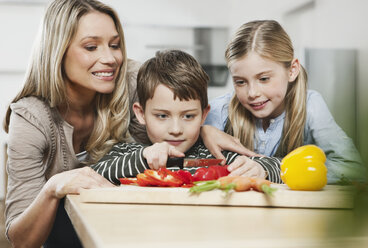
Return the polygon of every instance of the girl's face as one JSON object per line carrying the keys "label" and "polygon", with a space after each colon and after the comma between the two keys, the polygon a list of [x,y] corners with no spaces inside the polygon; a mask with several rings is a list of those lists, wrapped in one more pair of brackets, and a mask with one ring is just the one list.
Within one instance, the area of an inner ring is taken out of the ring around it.
{"label": "girl's face", "polygon": [[85,15],[80,19],[77,31],[66,53],[64,61],[64,68],[67,78],[66,82],[69,96],[74,94],[77,99],[81,97],[93,98],[96,92],[103,93],[111,93],[115,87],[115,83],[123,58],[122,52],[120,46],[120,38],[112,18],[106,14],[94,11]]}
{"label": "girl's face", "polygon": [[273,61],[262,57],[254,52],[250,52],[249,54],[233,62],[230,66],[230,70],[234,84],[236,95],[242,105],[253,114],[256,118],[268,120],[278,116],[285,110],[285,96],[287,91],[288,83],[295,80],[294,74],[295,70],[294,62],[299,62],[295,59],[290,69],[285,68],[282,64]]}

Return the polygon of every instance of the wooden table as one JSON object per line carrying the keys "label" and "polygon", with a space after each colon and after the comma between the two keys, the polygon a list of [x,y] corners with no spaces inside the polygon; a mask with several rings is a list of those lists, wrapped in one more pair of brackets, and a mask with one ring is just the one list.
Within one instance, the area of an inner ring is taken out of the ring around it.
{"label": "wooden table", "polygon": [[101,203],[82,203],[79,195],[67,195],[65,203],[65,208],[82,242],[85,247],[128,247],[141,248],[154,247],[209,247],[213,248],[244,247],[361,247],[368,247],[368,238],[355,235],[355,231],[350,227],[355,225],[354,210],[326,209],[306,209],[263,207],[198,206],[180,205],[127,204]]}

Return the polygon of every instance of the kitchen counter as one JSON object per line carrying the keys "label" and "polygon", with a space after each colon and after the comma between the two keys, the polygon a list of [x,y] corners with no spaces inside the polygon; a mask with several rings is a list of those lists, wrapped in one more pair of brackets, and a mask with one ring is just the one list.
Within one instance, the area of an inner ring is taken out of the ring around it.
{"label": "kitchen counter", "polygon": [[136,248],[159,247],[209,247],[213,248],[246,247],[367,247],[368,238],[353,237],[354,233],[347,227],[354,224],[354,211],[350,209],[316,209],[294,208],[219,206],[172,205],[156,204],[89,203],[82,202],[80,195],[67,195],[65,203],[65,208],[82,242],[85,247],[132,247]]}

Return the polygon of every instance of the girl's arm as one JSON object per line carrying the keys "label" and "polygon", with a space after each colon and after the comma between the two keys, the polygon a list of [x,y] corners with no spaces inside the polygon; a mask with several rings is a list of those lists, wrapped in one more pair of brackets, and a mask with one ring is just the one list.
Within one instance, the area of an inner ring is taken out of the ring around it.
{"label": "girl's arm", "polygon": [[6,221],[7,235],[13,246],[17,247],[26,245],[32,247],[40,247],[46,240],[52,228],[60,199],[69,193],[79,193],[80,188],[89,188],[105,186],[113,186],[106,180],[88,167],[69,171],[54,175],[46,182],[45,173],[47,169],[46,163],[44,158],[48,151],[47,138],[41,130],[16,113],[12,113],[10,123],[8,141],[8,161],[7,165],[8,175],[8,190],[6,200],[6,211],[5,209]]}
{"label": "girl's arm", "polygon": [[366,180],[366,170],[362,163],[359,153],[353,143],[352,139],[348,137],[344,131],[338,126],[334,119],[321,95],[315,91],[308,91],[307,108],[307,118],[305,130],[305,144],[314,144],[320,147],[325,153],[327,158],[326,163],[328,170],[328,183],[336,183],[344,177],[350,180],[357,181]]}
{"label": "girl's arm", "polygon": [[240,154],[248,156],[256,156],[257,154],[253,152],[243,146],[238,139],[219,130],[215,127],[207,125],[201,126],[201,137],[205,145],[214,156],[219,159],[225,159],[224,154],[223,156],[222,151],[231,151]]}
{"label": "girl's arm", "polygon": [[120,184],[119,178],[128,177],[135,177],[138,173],[143,173],[145,169],[150,169],[146,161],[143,156],[144,145],[136,143],[119,143],[114,145],[108,154],[107,154],[97,163],[91,166],[92,170],[93,169],[111,182],[116,184]]}

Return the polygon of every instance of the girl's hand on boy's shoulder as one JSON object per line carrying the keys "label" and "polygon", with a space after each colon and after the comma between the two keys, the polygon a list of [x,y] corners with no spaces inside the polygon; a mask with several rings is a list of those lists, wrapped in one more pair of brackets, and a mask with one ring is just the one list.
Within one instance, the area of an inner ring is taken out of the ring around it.
{"label": "girl's hand on boy's shoulder", "polygon": [[157,170],[162,167],[166,167],[166,165],[168,157],[183,157],[186,155],[175,148],[175,147],[171,145],[166,142],[159,142],[161,143],[156,143],[150,146],[145,148],[143,151],[143,157],[146,159],[147,163],[151,169]]}
{"label": "girl's hand on boy's shoulder", "polygon": [[249,177],[266,178],[266,172],[261,165],[248,157],[244,156],[239,156],[227,167],[230,172],[229,176],[245,176]]}
{"label": "girl's hand on boy's shoulder", "polygon": [[235,152],[242,155],[251,156],[255,156],[259,155],[248,149],[244,147],[238,139],[220,130],[215,127],[209,125],[205,125],[201,127],[201,137],[205,145],[214,157],[225,160],[225,158],[221,151],[228,151]]}

